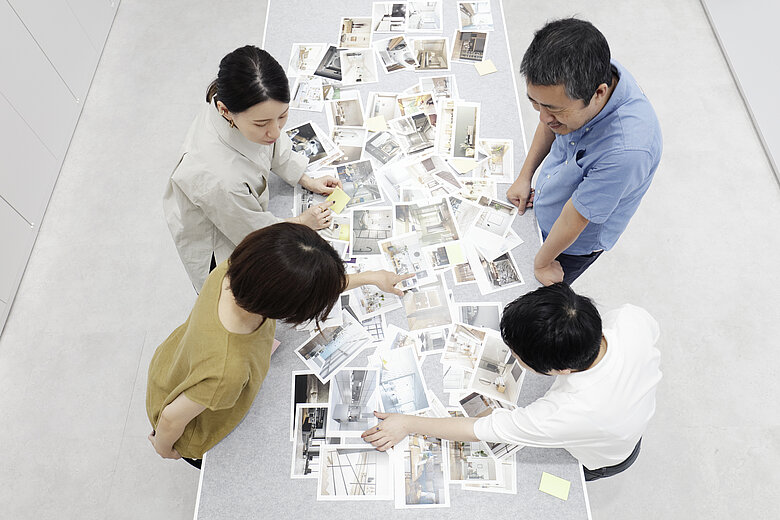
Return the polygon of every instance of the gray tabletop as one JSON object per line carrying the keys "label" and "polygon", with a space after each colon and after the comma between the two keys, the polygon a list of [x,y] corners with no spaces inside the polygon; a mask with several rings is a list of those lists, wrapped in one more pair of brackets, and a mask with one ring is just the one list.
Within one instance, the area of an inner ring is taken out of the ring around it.
{"label": "gray tabletop", "polygon": [[[303,511],[310,511],[319,519],[367,516],[430,518],[502,517],[508,513],[521,517],[588,519],[588,507],[579,464],[566,450],[525,448],[517,454],[517,495],[466,491],[452,484],[449,508],[397,510],[391,501],[352,501],[324,502],[316,500],[316,479],[291,479],[289,475],[293,445],[289,438],[291,371],[307,369],[293,351],[309,336],[279,323],[276,334],[282,345],[272,357],[271,368],[251,409],[240,425],[206,455],[196,515],[201,520],[259,518],[299,518]],[[455,74],[460,98],[481,103],[481,137],[514,139],[516,171],[524,158],[523,135],[500,1],[491,0],[495,31],[489,34],[486,56],[494,61],[499,72],[480,78],[472,64],[453,62],[450,74]],[[341,16],[370,16],[372,2],[367,0],[312,1],[306,0],[270,1],[264,47],[286,67],[292,43],[336,42]],[[515,220],[513,228],[523,241],[512,253],[525,281],[525,285],[482,296],[474,284],[454,286],[451,271],[444,276],[458,302],[486,301],[506,303],[539,286],[533,275],[533,258],[541,245],[538,229],[532,210]],[[365,102],[370,91],[399,92],[415,83],[421,74],[407,71],[387,75],[379,71],[380,82],[358,87]],[[280,217],[291,216],[292,188],[273,175],[268,185],[271,192],[270,210]],[[543,395],[552,383],[552,378],[529,373],[525,377],[518,404],[524,406]],[[538,491],[543,470],[570,481],[571,488],[568,500],[564,501]],[[445,402],[441,380],[442,368],[437,354],[425,357],[423,371],[429,388]],[[451,39],[457,27],[455,0],[444,0],[444,35]],[[288,126],[292,127],[310,119],[327,129],[324,113],[291,111]],[[402,308],[387,314],[387,322],[406,329],[406,318]],[[367,349],[348,365],[362,366],[373,349]],[[499,186],[499,199],[504,195],[506,186]]]}

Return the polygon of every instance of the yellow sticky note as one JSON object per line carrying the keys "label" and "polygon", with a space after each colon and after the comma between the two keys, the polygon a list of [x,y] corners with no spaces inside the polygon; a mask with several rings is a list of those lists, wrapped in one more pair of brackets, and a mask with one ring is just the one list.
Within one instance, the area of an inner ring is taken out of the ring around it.
{"label": "yellow sticky note", "polygon": [[475,62],[474,64],[477,71],[481,76],[497,72],[497,69],[491,59],[486,60],[481,62]]}
{"label": "yellow sticky note", "polygon": [[449,161],[459,174],[464,174],[469,172],[475,168],[477,164],[475,160],[471,159],[453,159]]}
{"label": "yellow sticky note", "polygon": [[367,119],[365,123],[368,130],[372,132],[377,132],[387,130],[387,126],[385,118],[383,115],[378,115],[378,116]]}
{"label": "yellow sticky note", "polygon": [[567,500],[569,494],[571,483],[568,481],[559,477],[543,472],[539,487],[539,490],[562,500]]}
{"label": "yellow sticky note", "polygon": [[447,253],[448,258],[451,265],[461,264],[465,262],[465,257],[462,249],[459,243],[455,243],[445,245],[445,249]]}
{"label": "yellow sticky note", "polygon": [[326,201],[333,201],[334,203],[330,208],[334,213],[339,214],[344,208],[351,198],[340,188],[336,187],[332,193],[326,198]]}

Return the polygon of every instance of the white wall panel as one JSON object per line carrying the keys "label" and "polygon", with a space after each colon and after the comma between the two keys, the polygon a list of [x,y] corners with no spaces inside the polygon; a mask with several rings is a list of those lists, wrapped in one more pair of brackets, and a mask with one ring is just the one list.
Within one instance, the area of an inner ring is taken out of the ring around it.
{"label": "white wall panel", "polygon": [[33,37],[75,96],[81,100],[85,99],[100,53],[94,46],[81,24],[65,0],[8,0]]}
{"label": "white wall panel", "polygon": [[35,237],[35,230],[4,201],[0,199],[0,252],[0,300],[9,302],[18,285],[22,271],[26,265]]}
{"label": "white wall panel", "polygon": [[28,125],[13,109],[4,97],[0,96],[0,155],[0,195],[30,222],[39,225],[58,174],[60,163],[43,144]]}
{"label": "white wall panel", "polygon": [[119,0],[66,0],[88,35],[95,49],[102,50],[109,32],[113,19],[119,4]]}
{"label": "white wall panel", "polygon": [[47,148],[60,160],[64,157],[78,117],[80,106],[18,17],[7,2],[3,1],[0,4],[0,48],[4,50],[0,54],[0,90],[16,110],[30,126],[34,128]]}

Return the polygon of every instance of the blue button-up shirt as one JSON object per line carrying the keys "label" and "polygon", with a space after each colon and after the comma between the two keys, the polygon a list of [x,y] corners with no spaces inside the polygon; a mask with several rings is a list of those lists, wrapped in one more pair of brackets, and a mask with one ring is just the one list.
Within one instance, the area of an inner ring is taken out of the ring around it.
{"label": "blue button-up shirt", "polygon": [[557,135],[538,175],[535,188],[534,211],[545,239],[570,198],[575,208],[589,223],[577,239],[564,253],[574,255],[584,255],[602,249],[607,250],[612,248],[636,211],[649,186],[660,160],[662,149],[661,129],[652,106],[628,71],[616,62],[611,61],[619,79],[608,102],[598,114],[581,128],[566,135]]}

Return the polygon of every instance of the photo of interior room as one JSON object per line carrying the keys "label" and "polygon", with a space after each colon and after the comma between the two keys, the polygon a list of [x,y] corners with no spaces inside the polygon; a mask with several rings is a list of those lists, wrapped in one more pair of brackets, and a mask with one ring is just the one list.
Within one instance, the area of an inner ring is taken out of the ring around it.
{"label": "photo of interior room", "polygon": [[409,154],[420,152],[433,146],[435,135],[435,130],[426,114],[421,113],[410,116],[400,117],[387,122],[389,128],[397,138],[403,152]]}
{"label": "photo of interior room", "polygon": [[423,92],[431,92],[438,103],[447,98],[451,99],[457,97],[457,90],[455,76],[451,75],[447,75],[443,76],[439,76],[425,77],[420,79],[420,90]]}
{"label": "photo of interior room", "polygon": [[387,131],[383,131],[374,134],[366,143],[364,150],[383,165],[387,163],[395,157],[401,152],[400,144],[396,139],[394,135]]}
{"label": "photo of interior room", "polygon": [[460,158],[475,158],[477,137],[479,120],[479,104],[475,103],[460,103],[456,105],[454,116],[453,141],[451,149],[453,157]]}
{"label": "photo of interior room", "polygon": [[389,93],[373,92],[369,94],[366,110],[366,118],[372,118],[381,115],[388,121],[396,118],[400,115],[396,102],[398,95],[397,93]]}
{"label": "photo of interior room", "polygon": [[461,30],[470,31],[491,31],[494,29],[490,1],[479,1],[477,2],[458,2],[459,23]]}
{"label": "photo of interior room", "polygon": [[393,475],[389,454],[369,447],[343,447],[325,446],[322,451],[322,468],[319,475],[318,490],[318,499],[323,500],[389,500],[393,498]]}
{"label": "photo of interior room", "polygon": [[513,149],[512,140],[506,139],[480,139],[478,142],[478,152],[487,157],[487,169],[491,177],[499,177],[508,180],[512,180],[514,176],[513,167]]}
{"label": "photo of interior room", "polygon": [[401,235],[396,235],[389,239],[378,243],[386,262],[393,271],[399,275],[416,274],[413,278],[405,279],[398,283],[404,289],[431,282],[436,279],[433,270],[422,251],[419,233],[414,232]]}
{"label": "photo of interior room", "polygon": [[458,320],[463,323],[473,327],[486,328],[494,330],[500,330],[501,305],[497,303],[490,303],[476,302],[474,303],[460,303],[456,305],[456,311]]}
{"label": "photo of interior room", "polygon": [[387,73],[408,69],[412,71],[417,64],[413,53],[406,40],[403,36],[401,36],[375,42],[374,46]]}
{"label": "photo of interior room", "polygon": [[443,388],[444,392],[459,394],[462,394],[466,389],[471,379],[472,371],[456,366],[450,365],[444,367],[443,378]]}
{"label": "photo of interior room", "polygon": [[290,108],[319,112],[321,111],[324,105],[322,85],[323,79],[318,77],[301,75],[297,78],[292,91],[292,98],[290,102]]}
{"label": "photo of interior room", "polygon": [[298,404],[297,406],[294,424],[295,428],[293,456],[291,471],[291,478],[316,478],[319,470],[321,449],[325,442],[326,436],[326,425],[328,413],[327,405]]}
{"label": "photo of interior room", "polygon": [[456,31],[453,41],[453,49],[451,59],[454,61],[481,62],[484,58],[487,39],[487,32]]}
{"label": "photo of interior room", "polygon": [[402,453],[403,484],[396,482],[396,505],[399,505],[399,491],[403,493],[403,501],[400,507],[429,506],[449,506],[449,490],[446,478],[446,465],[441,440],[420,435],[410,435],[408,445]]}
{"label": "photo of interior room", "polygon": [[329,46],[322,58],[313,75],[319,76],[338,81],[342,80],[340,57],[340,49],[334,46]]}
{"label": "photo of interior room", "polygon": [[403,303],[407,318],[409,330],[418,330],[448,325],[452,323],[449,307],[447,301],[446,288],[439,278],[437,282],[412,288],[406,292],[403,298]]}
{"label": "photo of interior room", "polygon": [[411,32],[440,32],[443,26],[442,15],[442,0],[434,0],[432,1],[411,1],[407,3],[407,30]]}
{"label": "photo of interior room", "polygon": [[491,289],[495,290],[504,289],[518,284],[522,284],[523,282],[516,265],[508,252],[489,262],[481,253],[477,253],[482,270],[487,277],[487,281]]}
{"label": "photo of interior room", "polygon": [[378,81],[378,75],[375,57],[373,49],[353,49],[349,50],[342,50],[340,60],[342,68],[342,85],[349,86],[361,84],[374,83]]}
{"label": "photo of interior room", "polygon": [[301,371],[295,371],[292,375],[292,399],[290,415],[290,440],[294,440],[294,419],[296,410],[298,404],[327,404],[329,397],[329,383],[322,383],[313,372]]}
{"label": "photo of interior room", "polygon": [[385,413],[404,413],[408,414],[427,409],[430,405],[427,396],[427,388],[421,373],[415,350],[411,345],[405,347],[379,352],[381,362],[380,381],[380,394]]}
{"label": "photo of interior room", "polygon": [[483,208],[483,209],[473,226],[501,238],[505,237],[509,230],[517,212],[513,205],[496,200],[483,196],[477,200],[477,204]]}
{"label": "photo of interior room", "polygon": [[394,234],[403,234],[415,231],[420,235],[420,243],[425,246],[443,243],[459,239],[454,219],[446,201],[442,200],[432,204],[421,205],[416,203],[395,205]]}
{"label": "photo of interior room", "polygon": [[306,123],[286,131],[292,142],[292,150],[303,154],[309,159],[310,164],[326,157],[327,153],[323,144],[314,129],[312,123]]}
{"label": "photo of interior room", "polygon": [[447,365],[471,370],[475,368],[479,350],[481,345],[485,338],[485,332],[462,324],[455,324],[445,344],[445,349],[441,357],[441,363]]}
{"label": "photo of interior room", "polygon": [[363,205],[374,203],[382,200],[382,196],[377,182],[373,168],[369,160],[363,160],[338,166],[336,170],[339,179],[342,183],[342,188],[345,193],[350,196],[350,201],[346,204],[346,208],[352,208]]}
{"label": "photo of interior room", "polygon": [[334,165],[339,165],[360,160],[362,155],[363,149],[367,134],[367,130],[363,128],[339,127],[334,127],[332,131],[331,138],[341,151],[342,155],[329,164]]}
{"label": "photo of interior room", "polygon": [[418,335],[420,347],[419,348],[420,355],[427,355],[443,351],[450,331],[450,327],[444,327],[436,329],[429,329],[422,332]]}
{"label": "photo of interior room", "polygon": [[372,342],[372,337],[352,316],[349,312],[342,311],[342,317],[343,325],[325,328],[302,345],[296,351],[299,356],[310,369],[314,370],[321,381],[328,382],[335,372],[358,354],[360,350]]}
{"label": "photo of interior room", "polygon": [[378,242],[389,238],[392,234],[393,217],[391,208],[372,208],[370,209],[355,209],[352,214],[352,250],[354,255],[375,255],[382,254]]}
{"label": "photo of interior room", "polygon": [[339,48],[366,48],[370,47],[371,35],[371,18],[346,17],[341,20],[341,29],[339,39]]}
{"label": "photo of interior room", "polygon": [[448,38],[426,38],[424,39],[417,39],[413,40],[413,51],[417,64],[416,71],[434,71],[449,70],[450,66],[448,56]]}
{"label": "photo of interior room", "polygon": [[325,103],[329,126],[332,128],[336,126],[353,126],[358,127],[363,126],[364,122],[362,107],[358,92],[357,97],[352,99],[342,99],[329,101]]}
{"label": "photo of interior room", "polygon": [[524,370],[513,357],[509,348],[500,337],[493,334],[487,334],[479,354],[475,371],[468,389],[488,397],[514,405],[517,401],[524,376]]}
{"label": "photo of interior room", "polygon": [[487,446],[481,442],[449,441],[449,465],[451,482],[497,482],[497,462],[489,453]]}
{"label": "photo of interior room", "polygon": [[406,29],[406,3],[380,2],[374,2],[372,10],[372,28],[375,33],[403,33]]}
{"label": "photo of interior room", "polygon": [[476,281],[474,274],[469,263],[465,261],[465,263],[455,265],[453,268],[453,274],[456,284],[470,283]]}
{"label": "photo of interior room", "polygon": [[328,434],[332,436],[359,436],[362,432],[375,425],[378,421],[372,412],[378,409],[379,399],[378,385],[379,379],[378,369],[361,369],[347,368],[337,372],[330,381],[330,411],[328,419]]}
{"label": "photo of interior room", "polygon": [[288,65],[287,76],[294,76],[302,74],[313,74],[321,60],[324,53],[328,49],[328,44],[294,44],[291,49],[290,60]]}

